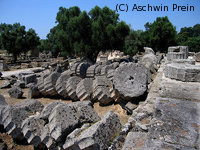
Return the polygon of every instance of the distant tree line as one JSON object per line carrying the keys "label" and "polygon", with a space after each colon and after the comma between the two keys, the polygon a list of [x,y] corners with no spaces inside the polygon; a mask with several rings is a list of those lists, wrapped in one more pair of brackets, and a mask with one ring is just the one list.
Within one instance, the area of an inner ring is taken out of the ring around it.
{"label": "distant tree line", "polygon": [[192,27],[187,27],[181,28],[181,29],[178,35],[178,44],[180,45],[189,46],[189,50],[193,52],[200,52],[200,24],[197,24]]}
{"label": "distant tree line", "polygon": [[107,7],[101,8],[97,6],[87,13],[86,11],[81,11],[80,8],[75,6],[75,7],[66,8],[60,7],[56,17],[56,26],[53,27],[48,34],[46,39],[39,39],[36,33],[33,29],[25,30],[25,26],[23,26],[18,23],[12,25],[8,24],[0,24],[0,48],[6,50],[13,55],[14,60],[16,60],[18,55],[25,53],[29,50],[37,49],[41,51],[47,52],[51,51],[54,57],[60,56],[69,57],[87,57],[94,61],[100,51],[113,50],[120,50],[125,52],[126,54],[133,55],[139,51],[143,51],[144,46],[152,47],[155,51],[166,52],[169,46],[182,45],[189,45],[190,51],[194,51],[196,52],[200,50],[200,24],[198,24],[193,27],[183,27],[178,34],[174,25],[169,21],[168,17],[159,17],[152,23],[147,22],[145,25],[145,31],[139,30],[135,31],[123,21],[119,21],[119,14]]}
{"label": "distant tree line", "polygon": [[16,61],[18,56],[22,53],[26,54],[29,51],[27,50],[32,50],[36,48],[38,46],[39,42],[39,35],[38,37],[34,29],[30,29],[27,31],[25,30],[25,26],[23,26],[18,23],[16,23],[12,25],[3,23],[4,24],[0,24],[0,48],[2,49],[6,49],[8,53],[12,54],[14,61]]}
{"label": "distant tree line", "polygon": [[144,46],[148,46],[153,48],[155,51],[166,52],[169,46],[174,46],[178,45],[189,46],[189,50],[192,52],[200,52],[200,24],[197,24],[193,27],[187,27],[181,28],[180,32],[177,34],[176,28],[172,24],[169,20],[168,17],[159,17],[152,23],[147,22],[145,25],[145,31],[140,30],[136,31],[132,29],[131,30],[125,41],[125,46],[124,50],[126,54],[132,55],[138,52],[138,51],[142,51]]}

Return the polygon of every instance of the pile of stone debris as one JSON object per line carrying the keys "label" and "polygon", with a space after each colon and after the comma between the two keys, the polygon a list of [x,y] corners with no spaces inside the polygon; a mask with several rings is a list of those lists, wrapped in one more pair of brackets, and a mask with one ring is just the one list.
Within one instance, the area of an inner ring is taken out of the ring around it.
{"label": "pile of stone debris", "polygon": [[[157,57],[151,48],[145,48],[146,53],[145,54],[139,63],[127,62],[114,62],[104,65],[100,63],[92,64],[86,61],[78,61],[73,63],[68,70],[63,71],[59,66],[49,69],[34,69],[31,71],[25,71],[5,78],[8,79],[1,88],[11,88],[8,92],[11,97],[17,98],[21,98],[23,93],[21,88],[29,87],[29,99],[15,105],[8,105],[2,95],[0,97],[0,126],[5,129],[7,133],[11,135],[15,139],[20,141],[26,139],[26,141],[38,149],[85,149],[108,149],[116,137],[118,137],[122,126],[117,115],[112,112],[108,112],[104,117],[100,118],[93,108],[93,102],[97,101],[102,105],[107,105],[111,103],[124,101],[128,104],[127,109],[132,112],[131,106],[129,102],[142,97],[147,91],[148,85],[152,80],[151,75],[157,71]],[[79,102],[72,102],[70,105],[62,102],[54,102],[44,106],[38,101],[30,98],[43,97],[59,97],[65,99],[71,99]]]}
{"label": "pile of stone debris", "polygon": [[129,119],[127,123],[123,126],[120,132],[120,136],[116,138],[112,144],[108,149],[121,150],[134,150],[138,149],[145,150],[178,149],[189,150],[196,150],[200,149],[200,134],[199,130],[200,124],[200,66],[195,64],[194,59],[188,58],[188,47],[184,46],[179,46],[175,47],[169,47],[166,62],[159,69],[156,77],[154,81],[153,86],[149,92],[148,96],[145,102],[140,105],[134,110],[132,115]]}
{"label": "pile of stone debris", "polygon": [[109,147],[110,141],[112,141],[120,130],[122,126],[119,119],[117,115],[112,112],[109,112],[101,119],[98,115],[94,110],[90,101],[78,102],[74,102],[70,104],[59,102],[53,102],[49,104],[44,107],[39,101],[31,99],[27,100],[15,105],[7,105],[6,101],[2,95],[0,95],[0,126],[4,128],[13,138],[19,141],[26,139],[28,143],[33,144],[36,149],[70,149],[105,149]]}
{"label": "pile of stone debris", "polygon": [[107,64],[95,63],[97,64],[92,64],[88,61],[77,61],[70,65],[69,70],[64,70],[59,66],[54,65],[54,68],[48,69],[34,69],[31,71],[25,71],[15,75],[7,77],[7,80],[1,88],[10,88],[9,93],[10,96],[16,98],[21,98],[23,94],[22,88],[29,87],[28,97],[31,98],[44,97],[68,99],[75,101],[81,100],[80,101],[89,100],[92,102],[98,101],[102,105],[106,105],[117,102],[118,103],[123,101],[124,104],[128,103],[125,108],[131,113],[132,111],[132,105],[128,101],[140,100],[142,96],[146,95],[147,93],[149,83],[151,83],[152,79],[152,74],[156,73],[157,69],[158,69],[157,65],[160,61],[151,48],[145,47],[145,54],[138,63],[130,62],[121,62],[120,60],[117,62],[110,62]]}
{"label": "pile of stone debris", "polygon": [[[151,48],[145,48],[145,54],[138,63],[128,62],[114,62],[106,65],[98,64],[94,64],[84,61],[73,63],[68,70],[64,71],[59,67],[49,70],[35,70],[31,72],[24,72],[8,78],[7,84],[2,88],[14,86],[9,92],[11,97],[19,97],[24,93],[20,93],[20,88],[29,87],[29,98],[44,96],[53,97],[61,96],[64,100],[69,98],[74,101],[81,100],[70,104],[59,102],[54,102],[44,106],[39,101],[32,99],[11,106],[7,104],[3,96],[0,95],[0,126],[6,130],[14,139],[21,140],[26,139],[28,143],[33,144],[36,149],[55,149],[78,150],[102,150],[106,149],[113,150],[135,150],[141,149],[145,150],[168,149],[180,149],[195,150],[200,149],[200,137],[199,133],[200,121],[200,66],[196,65],[194,59],[188,59],[188,47],[182,46],[176,47],[169,47],[166,62],[161,64],[159,69],[157,63],[160,61]],[[147,91],[149,82],[151,86],[146,100],[139,105],[135,110],[131,109],[132,115],[123,127],[117,115],[112,112],[108,112],[104,117],[100,118],[93,108],[93,102],[98,101],[101,105],[106,105],[113,102],[127,101],[127,108],[131,108],[130,102],[141,98]],[[151,75],[159,70],[153,82],[151,82]]]}

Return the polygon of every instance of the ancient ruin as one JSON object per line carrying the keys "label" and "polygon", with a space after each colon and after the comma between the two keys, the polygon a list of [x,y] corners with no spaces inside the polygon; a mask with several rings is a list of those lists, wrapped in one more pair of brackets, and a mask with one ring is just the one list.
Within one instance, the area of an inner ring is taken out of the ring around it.
{"label": "ancient ruin", "polygon": [[[195,150],[200,149],[199,129],[200,123],[200,65],[198,61],[199,54],[198,53],[192,57],[188,55],[189,50],[187,46],[168,47],[167,56],[156,55],[152,48],[145,47],[143,56],[138,58],[138,62],[132,61],[122,61],[119,57],[106,63],[98,62],[94,64],[86,60],[66,63],[64,68],[61,63],[53,64],[40,68],[18,72],[13,74],[7,74],[3,72],[1,90],[7,90],[9,94],[1,93],[0,98],[0,127],[15,140],[21,141],[25,141],[36,149],[47,149],[54,150],[58,149],[69,150],[102,150],[106,149],[111,150],[136,150],[140,149],[144,150],[157,149],[187,149]],[[101,116],[97,113],[96,108],[97,102],[103,108],[108,108],[113,105],[118,105],[129,115],[127,120],[122,125],[121,117],[117,115],[117,110],[112,111],[108,109],[106,113]],[[17,103],[10,103],[9,97],[12,101],[19,100]],[[48,98],[48,102],[43,103],[43,100]],[[25,99],[26,95],[28,99]]]}

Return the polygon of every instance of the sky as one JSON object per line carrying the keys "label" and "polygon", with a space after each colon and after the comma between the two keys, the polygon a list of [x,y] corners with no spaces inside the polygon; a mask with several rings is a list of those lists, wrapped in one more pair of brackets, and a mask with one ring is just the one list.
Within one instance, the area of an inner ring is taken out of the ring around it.
{"label": "sky", "polygon": [[[81,9],[81,11],[85,10],[88,12],[97,5],[102,8],[102,7],[107,6],[112,9],[116,11],[116,5],[125,4],[121,6],[121,10],[128,6],[128,11],[118,11],[119,15],[121,21],[125,21],[127,24],[131,25],[131,29],[137,30],[141,29],[145,31],[144,24],[148,22],[152,23],[157,17],[161,17],[168,16],[169,19],[176,28],[178,33],[182,27],[189,27],[194,25],[200,23],[200,0],[0,0],[0,23],[4,23],[11,24],[18,22],[22,25],[26,26],[26,30],[33,28],[40,37],[41,39],[45,39],[47,34],[49,33],[50,29],[56,25],[55,20],[56,22],[56,15],[58,11],[60,6],[67,8],[77,6]],[[151,6],[168,6],[168,11],[136,11],[136,9],[132,10],[133,6],[148,6],[148,4]],[[194,6],[194,11],[180,11],[182,10],[177,11],[177,9],[173,11],[173,4],[179,6]]]}

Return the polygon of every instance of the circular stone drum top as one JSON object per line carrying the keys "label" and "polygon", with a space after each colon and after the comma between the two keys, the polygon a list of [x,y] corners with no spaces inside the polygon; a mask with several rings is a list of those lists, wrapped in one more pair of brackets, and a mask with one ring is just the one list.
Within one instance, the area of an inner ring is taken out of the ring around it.
{"label": "circular stone drum top", "polygon": [[114,75],[114,84],[115,88],[124,99],[129,99],[138,97],[142,95],[146,92],[147,88],[148,78],[148,71],[146,67],[144,65],[135,63],[125,63],[116,69]]}

